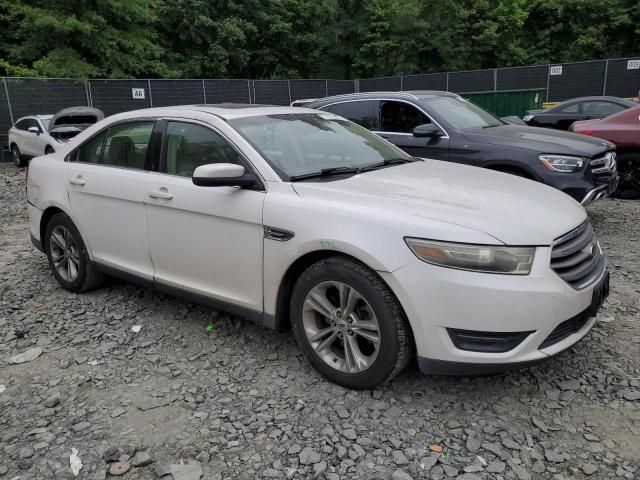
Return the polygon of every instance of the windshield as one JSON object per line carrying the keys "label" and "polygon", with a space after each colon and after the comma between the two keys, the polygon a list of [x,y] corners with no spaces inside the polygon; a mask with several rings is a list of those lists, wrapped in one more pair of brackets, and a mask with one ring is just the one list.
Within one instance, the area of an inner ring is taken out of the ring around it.
{"label": "windshield", "polygon": [[429,106],[448,123],[453,127],[460,130],[478,128],[484,128],[502,125],[504,124],[494,116],[468,101],[459,97],[448,96],[444,97],[438,97],[429,101]]}
{"label": "windshield", "polygon": [[359,168],[394,159],[412,159],[406,153],[382,140],[367,130],[351,122],[327,114],[284,114],[247,117],[230,120],[229,124],[251,143],[279,174],[283,180],[320,171],[324,169],[345,168]]}

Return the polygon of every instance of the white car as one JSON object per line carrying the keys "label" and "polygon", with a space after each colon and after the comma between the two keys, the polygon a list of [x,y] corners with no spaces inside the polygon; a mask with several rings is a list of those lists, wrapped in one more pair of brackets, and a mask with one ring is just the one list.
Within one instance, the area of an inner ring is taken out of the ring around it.
{"label": "white car", "polygon": [[53,153],[61,145],[89,126],[104,118],[103,112],[97,109],[88,107],[71,107],[60,111],[53,115],[36,115],[23,117],[17,120],[8,133],[8,140],[13,162],[18,167],[23,167],[29,159],[40,155]]}
{"label": "white car", "polygon": [[350,388],[371,388],[394,377],[417,353],[420,369],[428,373],[469,374],[501,371],[537,363],[575,344],[593,327],[596,312],[609,288],[604,256],[583,207],[564,193],[538,183],[497,172],[440,161],[415,159],[362,127],[329,113],[297,107],[178,106],[117,114],[87,129],[50,157],[33,159],[28,174],[27,188],[30,231],[34,245],[46,253],[52,272],[63,287],[77,293],[96,287],[105,273],[244,316],[271,329],[290,329],[310,362],[328,379]]}

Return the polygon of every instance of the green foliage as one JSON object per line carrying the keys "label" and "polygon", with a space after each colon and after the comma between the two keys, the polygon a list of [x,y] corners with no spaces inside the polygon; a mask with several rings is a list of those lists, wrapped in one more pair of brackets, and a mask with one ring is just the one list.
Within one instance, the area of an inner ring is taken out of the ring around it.
{"label": "green foliage", "polygon": [[0,26],[4,39],[0,44],[0,74],[70,77],[295,78],[344,78],[440,71],[631,56],[640,54],[640,2],[636,0],[92,0],[0,0]]}

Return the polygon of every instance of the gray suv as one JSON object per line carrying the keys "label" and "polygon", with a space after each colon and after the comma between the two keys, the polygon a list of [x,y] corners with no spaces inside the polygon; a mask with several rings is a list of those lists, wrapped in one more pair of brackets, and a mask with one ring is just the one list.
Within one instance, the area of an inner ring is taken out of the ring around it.
{"label": "gray suv", "polygon": [[616,169],[615,146],[611,143],[600,139],[559,131],[506,123],[454,93],[437,91],[417,91],[413,92],[380,92],[360,93],[324,98],[307,103],[306,107],[329,111],[353,121],[381,136],[413,156],[462,163],[501,171],[541,182],[565,192],[584,205],[609,195],[615,191],[619,181]]}

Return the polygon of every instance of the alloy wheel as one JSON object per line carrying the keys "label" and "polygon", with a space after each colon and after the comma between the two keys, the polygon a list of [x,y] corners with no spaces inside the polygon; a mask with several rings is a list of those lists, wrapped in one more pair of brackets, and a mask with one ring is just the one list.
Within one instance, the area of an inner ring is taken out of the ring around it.
{"label": "alloy wheel", "polygon": [[70,230],[66,227],[62,225],[58,225],[52,230],[50,240],[51,257],[54,267],[61,278],[67,282],[73,282],[77,277],[79,273],[80,257],[76,242]]}
{"label": "alloy wheel", "polygon": [[309,291],[304,300],[302,316],[303,328],[308,341],[315,353],[329,366],[344,373],[355,374],[363,372],[373,365],[379,352],[381,338],[378,320],[369,302],[355,289],[345,283],[336,281],[327,281],[318,284]]}

